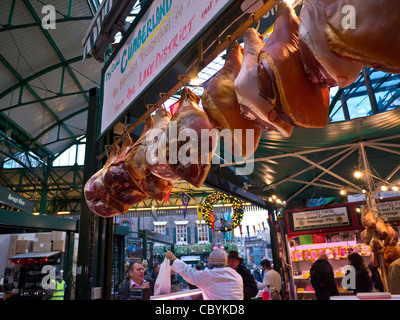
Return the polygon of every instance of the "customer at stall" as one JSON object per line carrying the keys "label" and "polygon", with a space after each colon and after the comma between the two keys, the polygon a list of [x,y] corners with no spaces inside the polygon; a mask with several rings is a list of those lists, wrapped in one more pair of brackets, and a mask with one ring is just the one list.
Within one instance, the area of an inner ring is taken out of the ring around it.
{"label": "customer at stall", "polygon": [[272,268],[271,263],[268,259],[265,259],[260,262],[263,272],[263,282],[257,282],[257,286],[260,291],[264,288],[276,288],[280,295],[281,297],[282,283],[282,279],[280,274]]}
{"label": "customer at stall", "polygon": [[331,265],[328,261],[328,258],[326,254],[322,253],[319,257],[313,264],[310,269],[311,283],[314,289],[318,301],[319,300],[329,300],[330,296],[339,295],[339,293],[335,282],[334,277],[333,269]]}
{"label": "customer at stall", "polygon": [[214,249],[211,253],[209,259],[209,269],[199,271],[183,262],[179,259],[169,250],[166,254],[166,258],[172,262],[172,270],[177,273],[186,281],[195,285],[202,290],[203,300],[243,300],[243,281],[241,276],[234,270],[228,267],[228,260],[226,252],[221,249]]}
{"label": "customer at stall", "polygon": [[360,292],[371,292],[372,290],[372,281],[369,275],[369,270],[366,264],[365,264],[361,255],[355,252],[354,252],[349,255],[348,256],[348,260],[351,266],[355,267],[356,277],[356,284],[355,282],[356,288],[352,291],[356,294]]}
{"label": "customer at stall", "polygon": [[239,254],[235,251],[230,251],[228,255],[228,266],[233,269],[240,274],[243,280],[244,292],[244,300],[249,300],[257,295],[258,291],[257,284],[254,277],[251,273],[243,264],[243,258],[239,257]]}
{"label": "customer at stall", "polygon": [[126,300],[130,298],[129,295],[130,288],[134,287],[137,288],[151,288],[151,295],[153,295],[154,289],[151,285],[151,283],[145,280],[144,277],[145,273],[143,263],[136,261],[131,263],[130,262],[128,269],[129,279],[120,289],[118,295],[118,300]]}

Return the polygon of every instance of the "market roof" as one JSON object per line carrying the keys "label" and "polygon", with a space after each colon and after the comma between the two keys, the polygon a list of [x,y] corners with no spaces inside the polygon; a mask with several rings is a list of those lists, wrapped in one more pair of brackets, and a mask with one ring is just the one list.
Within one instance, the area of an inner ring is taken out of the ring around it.
{"label": "market roof", "polygon": [[23,0],[21,1],[0,1],[0,8],[0,113],[0,140],[6,137],[22,151],[32,151],[40,157],[55,157],[70,146],[80,140],[86,134],[88,99],[88,89],[100,86],[102,64],[91,58],[82,63],[83,55],[82,40],[94,15],[93,9],[86,0],[67,1],[63,0],[50,1],[55,11],[55,20],[54,28],[43,28],[41,23],[48,24],[50,11],[46,11],[43,1]]}

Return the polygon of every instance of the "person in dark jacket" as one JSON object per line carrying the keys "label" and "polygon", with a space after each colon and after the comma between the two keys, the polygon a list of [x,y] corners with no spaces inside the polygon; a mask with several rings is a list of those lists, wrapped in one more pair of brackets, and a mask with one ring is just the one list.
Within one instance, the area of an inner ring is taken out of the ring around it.
{"label": "person in dark jacket", "polygon": [[330,297],[335,295],[339,295],[339,294],[334,278],[333,268],[328,261],[326,254],[321,254],[318,260],[316,260],[310,269],[311,283],[314,289],[316,296],[318,300],[329,300]]}
{"label": "person in dark jacket", "polygon": [[348,262],[349,260],[351,267],[352,265],[355,269],[356,275],[356,288],[352,291],[356,294],[360,292],[371,292],[372,290],[372,281],[370,275],[369,276],[370,271],[367,266],[364,262],[362,257],[359,253],[354,252],[349,255],[348,256]]}
{"label": "person in dark jacket", "polygon": [[243,280],[244,300],[249,300],[257,295],[258,291],[256,282],[253,275],[251,273],[243,264],[243,259],[239,257],[238,253],[235,251],[230,251],[228,255],[228,266],[233,269],[237,271],[241,276]]}
{"label": "person in dark jacket", "polygon": [[118,300],[127,300],[130,298],[129,294],[131,287],[140,288],[150,288],[152,296],[154,293],[154,283],[148,281],[144,279],[145,275],[143,264],[136,261],[129,264],[128,271],[129,278],[123,286],[119,289],[118,296]]}

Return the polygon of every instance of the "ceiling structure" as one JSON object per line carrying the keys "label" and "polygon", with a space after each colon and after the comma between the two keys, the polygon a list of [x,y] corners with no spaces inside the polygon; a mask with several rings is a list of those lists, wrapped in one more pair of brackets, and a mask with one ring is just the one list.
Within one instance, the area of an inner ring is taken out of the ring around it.
{"label": "ceiling structure", "polygon": [[[0,163],[0,184],[36,201],[38,211],[43,194],[48,194],[44,206],[48,213],[63,211],[79,212],[82,199],[83,167],[78,165],[70,167],[51,167],[52,161],[71,146],[84,143],[87,122],[88,92],[92,87],[100,87],[102,64],[88,56],[83,63],[82,41],[100,3],[96,0],[7,0],[0,2]],[[223,164],[214,165],[203,188],[195,188],[186,183],[176,185],[174,192],[177,196],[182,190],[193,195],[202,195],[212,192],[216,188],[239,195],[244,199],[263,205],[267,204],[270,196],[275,193],[283,200],[301,200],[325,196],[337,196],[339,190],[344,189],[351,193],[360,193],[365,186],[365,182],[352,176],[354,170],[362,166],[360,155],[364,149],[374,174],[374,184],[377,188],[386,181],[393,182],[399,179],[400,139],[396,132],[396,125],[399,121],[400,114],[397,109],[400,102],[400,76],[365,68],[356,82],[346,89],[331,89],[331,122],[326,128],[305,130],[296,128],[292,137],[285,139],[273,133],[264,133],[254,158],[254,170],[247,175],[235,175],[238,165]],[[47,3],[55,8],[56,29],[42,29],[42,21],[47,15],[41,11]],[[202,82],[206,80],[223,65],[222,53],[216,62],[199,75]],[[10,159],[16,161],[21,168],[5,169],[4,163]],[[201,96],[202,91],[200,87],[195,92]]]}

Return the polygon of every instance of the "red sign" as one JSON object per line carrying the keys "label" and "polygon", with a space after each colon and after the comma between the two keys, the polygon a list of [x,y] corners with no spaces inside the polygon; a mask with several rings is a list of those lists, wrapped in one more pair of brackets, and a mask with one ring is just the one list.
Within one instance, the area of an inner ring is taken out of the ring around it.
{"label": "red sign", "polygon": [[317,234],[312,234],[312,239],[314,244],[319,243],[325,243],[326,241],[325,233],[321,233]]}

